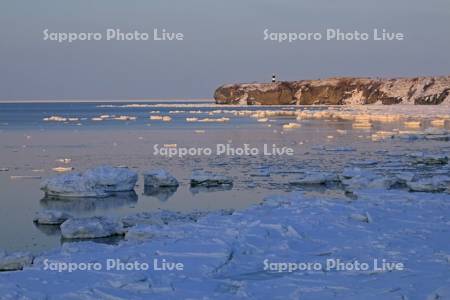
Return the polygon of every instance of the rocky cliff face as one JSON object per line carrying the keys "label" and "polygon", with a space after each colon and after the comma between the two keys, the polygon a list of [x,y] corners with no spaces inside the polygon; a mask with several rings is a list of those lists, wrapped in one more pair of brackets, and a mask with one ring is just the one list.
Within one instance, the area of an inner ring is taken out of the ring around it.
{"label": "rocky cliff face", "polygon": [[214,97],[217,104],[269,105],[285,105],[289,104],[306,105],[313,105],[317,104],[330,105],[375,104],[412,104],[423,105],[450,104],[450,76],[445,77],[426,77],[385,79],[363,78],[332,78],[320,80],[306,80],[290,82],[261,83],[223,85],[215,91]]}

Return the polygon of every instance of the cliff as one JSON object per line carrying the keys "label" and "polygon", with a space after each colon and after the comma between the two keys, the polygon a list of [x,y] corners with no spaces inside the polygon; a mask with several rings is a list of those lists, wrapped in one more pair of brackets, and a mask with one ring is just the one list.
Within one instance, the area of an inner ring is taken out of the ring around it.
{"label": "cliff", "polygon": [[397,78],[393,79],[363,78],[350,78],[344,77],[319,80],[307,80],[288,82],[242,84],[223,85],[215,91],[214,97],[217,104],[269,105],[286,105],[290,104],[305,105],[315,105],[319,104],[328,105],[375,104],[410,104],[423,105],[450,104],[450,76],[436,77]]}

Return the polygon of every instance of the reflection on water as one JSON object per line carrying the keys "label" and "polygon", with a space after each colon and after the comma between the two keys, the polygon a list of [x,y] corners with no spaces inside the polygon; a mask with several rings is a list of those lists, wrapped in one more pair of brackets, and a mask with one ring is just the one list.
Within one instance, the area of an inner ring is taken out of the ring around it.
{"label": "reflection on water", "polygon": [[61,233],[60,226],[58,225],[45,225],[34,222],[35,227],[41,232],[48,236],[59,236]]}
{"label": "reflection on water", "polygon": [[233,186],[233,184],[223,184],[225,185],[213,186],[209,187],[203,186],[198,186],[192,187],[190,188],[190,192],[194,195],[204,192],[209,193],[207,192],[212,192],[227,191],[232,190]]}
{"label": "reflection on water", "polygon": [[160,187],[144,186],[144,195],[149,196],[156,198],[161,201],[164,202],[166,201],[175,194],[178,188],[178,186],[170,187]]}
{"label": "reflection on water", "polygon": [[90,239],[66,239],[61,236],[61,237],[60,241],[61,245],[68,243],[74,243],[86,241],[110,245],[116,245],[121,241],[124,239],[124,235],[115,235],[109,237]]}
{"label": "reflection on water", "polygon": [[40,203],[43,208],[51,210],[57,210],[69,212],[85,212],[94,211],[98,209],[103,209],[118,208],[132,205],[136,204],[138,200],[138,196],[135,191],[130,192],[126,192],[116,193],[112,196],[104,198],[64,198],[64,199],[47,196],[40,200]]}

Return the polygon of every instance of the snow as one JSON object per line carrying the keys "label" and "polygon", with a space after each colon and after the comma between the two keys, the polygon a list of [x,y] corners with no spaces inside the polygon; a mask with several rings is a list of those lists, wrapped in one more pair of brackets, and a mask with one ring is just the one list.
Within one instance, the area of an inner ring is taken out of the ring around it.
{"label": "snow", "polygon": [[103,217],[91,217],[87,218],[77,218],[69,219],[60,225],[61,231],[63,238],[68,239],[90,239],[108,237],[116,235],[121,235],[125,233],[125,231],[122,223],[109,218]]}
{"label": "snow", "polygon": [[61,175],[45,180],[41,185],[41,190],[43,190],[47,196],[60,197],[62,198],[67,197],[106,197],[116,192],[132,191],[137,181],[138,177],[136,172],[123,168],[116,168],[109,166],[102,166],[91,169],[89,169],[83,173],[70,173]]}
{"label": "snow", "polygon": [[[6,299],[134,299],[197,299],[206,297],[217,299],[243,298],[264,299],[298,299],[299,295],[309,299],[381,299],[443,297],[449,295],[450,273],[449,267],[450,245],[447,240],[450,229],[450,196],[444,194],[412,193],[402,190],[365,189],[358,192],[358,200],[350,204],[325,197],[313,197],[300,193],[268,197],[263,203],[233,214],[211,213],[195,219],[172,215],[174,222],[136,225],[130,229],[126,240],[116,245],[109,245],[86,242],[64,244],[61,249],[46,253],[36,258],[32,266],[20,272],[0,273],[0,293]],[[357,261],[371,263],[374,258],[405,264],[405,270],[331,271],[307,271],[283,272],[266,270],[264,262],[313,262],[324,263],[330,259],[339,259],[345,262]],[[151,271],[106,269],[106,259],[143,263],[147,261],[153,269],[154,260],[183,263],[184,271]],[[98,271],[59,272],[45,269],[45,260],[61,263],[99,262],[105,267]]]}

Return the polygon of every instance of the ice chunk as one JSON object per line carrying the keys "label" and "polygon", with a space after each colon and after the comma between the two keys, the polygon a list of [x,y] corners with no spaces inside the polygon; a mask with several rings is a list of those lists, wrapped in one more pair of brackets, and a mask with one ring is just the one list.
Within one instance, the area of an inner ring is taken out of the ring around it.
{"label": "ice chunk", "polygon": [[0,271],[10,271],[21,270],[25,267],[31,265],[33,261],[33,256],[29,253],[20,252],[16,253],[8,254],[4,251],[0,251]]}
{"label": "ice chunk", "polygon": [[44,181],[41,185],[41,189],[45,192],[46,196],[65,197],[106,197],[109,195],[104,189],[96,187],[94,182],[91,182],[88,178],[84,177],[82,173],[70,173],[51,178]]}
{"label": "ice chunk", "polygon": [[125,168],[117,168],[109,166],[101,166],[88,170],[82,175],[91,181],[95,182],[96,187],[102,188],[107,192],[124,192],[133,190],[138,179],[138,174],[135,172]]}
{"label": "ice chunk", "polygon": [[59,225],[66,221],[68,219],[73,217],[63,212],[57,211],[46,210],[38,213],[36,218],[34,220],[36,223],[44,225]]}
{"label": "ice chunk", "polygon": [[352,220],[361,222],[370,223],[372,221],[370,216],[367,212],[363,214],[351,214],[350,217]]}
{"label": "ice chunk", "polygon": [[144,173],[144,186],[159,187],[175,187],[179,186],[179,183],[175,177],[165,170],[152,170],[154,171],[149,171]]}
{"label": "ice chunk", "polygon": [[136,172],[123,168],[116,168],[109,166],[101,166],[96,168],[90,169],[82,173],[72,173],[61,175],[45,180],[41,185],[41,189],[45,192],[47,196],[64,197],[106,197],[116,192],[132,191],[137,181],[138,177]]}
{"label": "ice chunk", "polygon": [[68,172],[73,170],[75,168],[71,167],[56,167],[51,169],[54,171],[60,173]]}
{"label": "ice chunk", "polygon": [[395,185],[398,181],[396,177],[391,177],[378,175],[368,170],[361,169],[357,167],[352,168],[345,168],[340,177],[340,181],[344,186],[347,191],[351,191],[365,189],[388,189]]}
{"label": "ice chunk", "polygon": [[64,222],[61,226],[61,232],[63,237],[67,239],[88,239],[108,237],[116,235],[123,235],[125,232],[122,222],[118,222],[112,219],[104,217],[90,217],[88,218],[78,218],[70,219]]}
{"label": "ice chunk", "polygon": [[405,123],[404,121],[404,126],[408,128],[420,128],[422,125],[421,121],[406,121]]}
{"label": "ice chunk", "polygon": [[233,180],[229,177],[224,175],[216,174],[211,173],[213,172],[201,171],[194,171],[191,178],[191,185],[192,187],[199,186],[211,187],[223,185],[231,185],[233,184]]}
{"label": "ice chunk", "polygon": [[293,129],[300,128],[301,126],[300,124],[296,123],[287,123],[289,124],[285,124],[281,127],[284,129]]}
{"label": "ice chunk", "polygon": [[446,190],[450,187],[450,177],[441,175],[437,175],[439,176],[435,176],[428,178],[423,178],[416,181],[410,181],[406,182],[407,187],[412,191],[417,192],[442,192]]}

